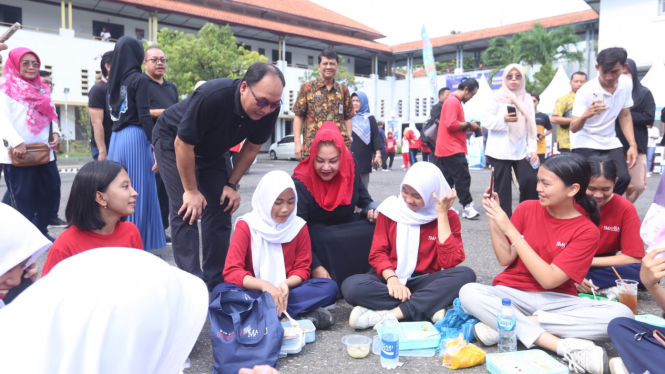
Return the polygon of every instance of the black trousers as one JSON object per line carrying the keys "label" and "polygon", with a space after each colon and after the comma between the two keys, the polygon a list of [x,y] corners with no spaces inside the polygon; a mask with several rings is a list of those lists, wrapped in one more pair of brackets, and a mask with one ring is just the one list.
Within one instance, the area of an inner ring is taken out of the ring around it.
{"label": "black trousers", "polygon": [[542,165],[544,162],[546,158],[546,155],[544,154],[538,154],[540,164]]}
{"label": "black trousers", "polygon": [[387,163],[387,153],[385,149],[384,148],[381,152],[382,166],[381,168],[384,170],[386,170],[388,167],[386,161]]}
{"label": "black trousers", "polygon": [[164,229],[165,231],[169,226],[170,219],[169,214],[169,201],[167,192],[160,173],[158,171],[155,175],[156,182],[161,216]]}
{"label": "black trousers", "polygon": [[422,152],[422,157],[424,162],[429,162],[430,160],[430,152]]}
{"label": "black trousers", "polygon": [[458,153],[447,157],[436,157],[437,164],[451,188],[454,187],[458,193],[459,200],[463,207],[469,204],[473,201],[470,192],[471,177],[469,171],[467,157],[462,153]]}
{"label": "black trousers", "polygon": [[623,195],[631,181],[631,177],[629,173],[623,148],[617,148],[609,150],[601,150],[586,148],[578,148],[573,150],[573,152],[587,158],[591,156],[605,156],[615,161],[617,168],[617,174],[618,180],[614,187],[614,193],[621,195]]}
{"label": "black trousers", "polygon": [[534,200],[538,199],[538,194],[536,190],[537,182],[537,172],[526,159],[514,160],[505,160],[497,159],[487,156],[490,163],[495,170],[494,177],[494,191],[498,194],[502,210],[510,217],[512,216],[512,171],[514,170],[516,176],[519,184],[520,197],[519,201]]}
{"label": "black trousers", "polygon": [[10,164],[3,164],[3,170],[5,177],[10,205],[22,214],[30,221],[43,233],[47,232],[48,222],[53,218],[54,200],[59,195],[60,184],[56,182],[60,180],[58,169],[55,161],[41,165],[25,167],[17,167]]}
{"label": "black trousers", "polygon": [[227,202],[222,205],[219,203],[223,188],[230,177],[226,167],[226,156],[221,154],[218,160],[208,161],[196,160],[196,170],[198,189],[204,196],[207,202],[201,218],[201,231],[203,262],[201,267],[199,256],[199,234],[198,223],[190,225],[189,220],[184,221],[178,213],[183,203],[184,190],[176,164],[175,150],[161,149],[160,141],[156,141],[154,149],[157,161],[168,196],[170,205],[170,209],[172,245],[175,262],[179,268],[199,277],[205,281],[210,291],[218,284],[223,282],[223,270],[229,246],[232,226],[230,212],[224,212]]}
{"label": "black trousers", "polygon": [[395,155],[397,153],[393,152],[387,152],[386,151],[387,155],[386,157],[388,162],[387,164],[389,169],[391,169],[394,161]]}
{"label": "black trousers", "polygon": [[420,321],[429,319],[438,311],[453,304],[454,299],[458,297],[459,291],[466,283],[476,282],[476,273],[471,269],[464,266],[458,266],[443,270],[407,281],[406,285],[411,292],[411,298],[405,302],[394,298],[389,295],[386,281],[372,270],[370,274],[360,274],[349,277],[343,283],[341,288],[342,294],[348,303],[354,306],[361,306],[376,310],[391,310],[398,306],[406,320]]}

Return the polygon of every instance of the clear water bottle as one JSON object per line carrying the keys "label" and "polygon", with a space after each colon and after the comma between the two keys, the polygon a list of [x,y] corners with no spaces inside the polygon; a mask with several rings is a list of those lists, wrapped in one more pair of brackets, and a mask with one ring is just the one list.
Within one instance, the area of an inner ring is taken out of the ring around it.
{"label": "clear water bottle", "polygon": [[511,300],[508,298],[502,298],[502,307],[498,315],[497,320],[499,337],[498,338],[498,353],[510,352],[514,352],[517,350],[516,323],[516,316],[511,306]]}
{"label": "clear water bottle", "polygon": [[535,160],[536,161],[531,161],[531,154],[527,151],[525,155],[525,157],[529,162],[533,169],[538,169],[540,166],[540,160],[537,156]]}
{"label": "clear water bottle", "polygon": [[399,324],[392,311],[382,323],[381,346],[381,364],[383,368],[392,369],[396,368],[398,366],[399,356]]}

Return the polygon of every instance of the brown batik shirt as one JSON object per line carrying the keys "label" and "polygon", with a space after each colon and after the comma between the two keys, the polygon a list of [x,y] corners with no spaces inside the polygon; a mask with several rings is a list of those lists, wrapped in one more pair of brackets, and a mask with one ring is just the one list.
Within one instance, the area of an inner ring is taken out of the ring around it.
{"label": "brown batik shirt", "polygon": [[352,147],[344,121],[351,119],[356,115],[351,102],[351,97],[348,88],[336,82],[335,81],[329,91],[322,77],[302,84],[295,104],[292,110],[296,116],[300,116],[304,118],[303,125],[303,137],[304,141],[303,146],[305,157],[309,156],[309,152],[311,144],[317,132],[324,122],[328,121],[332,121],[339,127],[347,148],[349,151]]}

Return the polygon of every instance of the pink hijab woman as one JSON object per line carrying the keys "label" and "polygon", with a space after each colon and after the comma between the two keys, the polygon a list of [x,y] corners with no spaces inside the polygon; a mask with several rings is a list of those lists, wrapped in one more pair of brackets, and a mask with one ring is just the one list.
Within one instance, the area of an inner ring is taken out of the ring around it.
{"label": "pink hijab woman", "polygon": [[[59,176],[53,151],[59,140],[59,131],[55,107],[51,99],[49,86],[40,82],[39,71],[41,63],[37,54],[27,48],[16,48],[11,50],[3,68],[3,74],[0,80],[0,132],[4,148],[0,148],[0,161],[7,185],[7,193],[3,202],[12,206],[35,224],[42,234],[47,235],[46,227],[52,214],[53,202],[59,191]],[[24,159],[26,152],[26,146],[31,144],[47,144],[51,149],[48,163],[32,166],[13,166],[10,155],[10,147],[13,158]],[[53,134],[50,139],[51,130]]]}
{"label": "pink hijab woman", "polygon": [[535,111],[531,97],[526,91],[526,78],[523,68],[518,64],[510,64],[504,69],[502,87],[494,93],[494,100],[488,103],[486,113],[482,120],[483,128],[489,129],[485,153],[490,164],[495,170],[495,191],[500,195],[501,207],[510,218],[512,212],[512,172],[514,172],[519,182],[520,202],[525,200],[538,199],[538,194],[536,190],[537,172],[529,162],[538,160],[537,149]]}

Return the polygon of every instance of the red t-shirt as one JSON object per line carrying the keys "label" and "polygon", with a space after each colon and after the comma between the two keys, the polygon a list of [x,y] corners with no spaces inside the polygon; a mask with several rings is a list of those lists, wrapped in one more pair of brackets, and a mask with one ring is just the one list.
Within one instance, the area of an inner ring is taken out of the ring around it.
{"label": "red t-shirt", "polygon": [[441,110],[441,114],[438,129],[435,156],[440,157],[447,157],[456,154],[462,153],[467,154],[466,137],[466,131],[460,130],[459,122],[465,122],[465,116],[461,101],[456,95],[450,95],[444,102]]}
{"label": "red t-shirt", "polygon": [[431,153],[431,149],[427,146],[425,142],[422,142],[421,149],[422,152],[425,153]]}
{"label": "red t-shirt", "polygon": [[[451,268],[461,263],[465,258],[464,248],[461,236],[461,225],[458,215],[453,211],[448,211],[448,217],[451,230],[451,234],[442,245],[438,240],[438,219],[420,226],[420,242],[415,272],[425,274],[433,273],[443,269]],[[383,270],[389,269],[395,270],[397,266],[396,235],[397,223],[380,213],[376,223],[369,259],[370,265],[375,268],[377,274],[381,276]]]}
{"label": "red t-shirt", "polygon": [[[640,234],[641,221],[633,204],[620,195],[614,194],[610,201],[600,208],[600,222],[599,226],[600,234],[600,239],[596,255],[606,254],[611,255],[615,255],[620,251],[625,255],[642,258],[645,254],[644,246]],[[576,204],[577,209],[583,214],[587,214],[585,210]]]}
{"label": "red t-shirt", "polygon": [[99,234],[92,231],[84,231],[80,230],[75,226],[71,226],[64,231],[55,241],[49,250],[47,258],[43,267],[41,276],[43,277],[48,274],[55,265],[68,258],[91,249],[106,247],[117,247],[134,248],[143,250],[143,245],[139,230],[132,222],[119,222],[116,225],[114,232],[108,235]]}
{"label": "red t-shirt", "polygon": [[[238,221],[233,234],[226,259],[223,275],[225,282],[232,283],[237,285],[243,288],[243,279],[248,275],[255,276],[253,268],[251,242],[251,236],[248,224],[244,221]],[[310,267],[312,259],[311,243],[307,225],[305,225],[291,242],[281,244],[284,258],[285,269],[287,278],[296,275],[306,282],[310,277]]]}
{"label": "red t-shirt", "polygon": [[396,152],[396,149],[397,143],[395,139],[396,138],[386,138],[385,141],[386,148],[386,152]]}
{"label": "red t-shirt", "polygon": [[416,139],[414,132],[412,130],[409,130],[404,138],[408,141],[409,149],[420,149],[421,145],[421,140],[420,138]]}
{"label": "red t-shirt", "polygon": [[544,289],[537,281],[519,257],[501,273],[495,277],[493,282],[494,286],[503,285],[524,291],[555,292],[577,296],[577,291],[573,283],[582,283],[591,266],[592,261],[596,251],[600,234],[597,227],[585,215],[569,219],[558,219],[551,216],[545,207],[541,206],[539,201],[531,200],[520,203],[513,214],[511,220],[516,229],[524,235],[524,239],[531,247],[546,263],[555,265],[571,278],[554,289]]}

